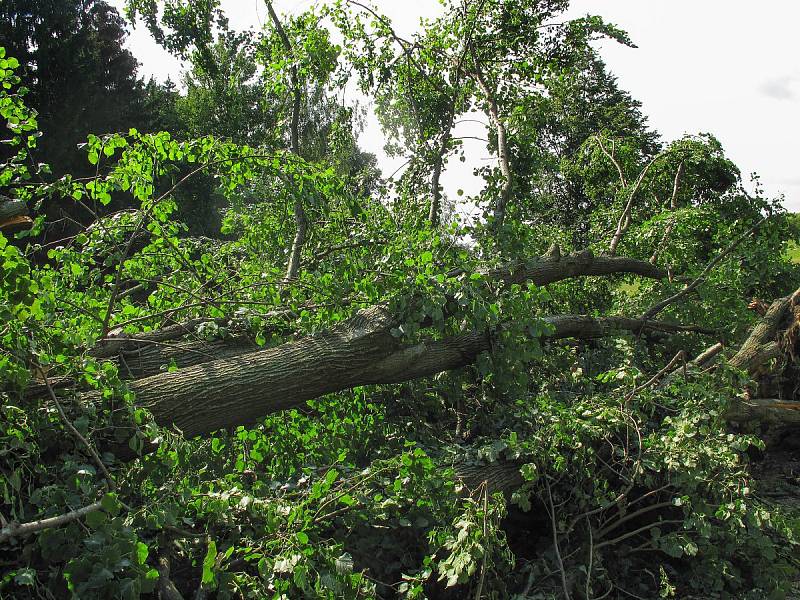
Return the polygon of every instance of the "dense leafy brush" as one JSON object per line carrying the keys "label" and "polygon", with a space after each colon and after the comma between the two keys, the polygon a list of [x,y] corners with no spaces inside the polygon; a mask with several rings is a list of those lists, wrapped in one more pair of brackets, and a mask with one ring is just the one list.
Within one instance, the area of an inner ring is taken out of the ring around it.
{"label": "dense leafy brush", "polygon": [[[739,342],[754,320],[746,306],[753,296],[773,298],[796,288],[798,270],[783,255],[792,228],[779,206],[738,189],[738,172],[712,137],[685,138],[666,148],[642,184],[648,189],[619,252],[645,261],[660,244],[660,258],[684,279],[652,282],[613,277],[563,281],[546,287],[498,282],[486,274],[512,256],[533,257],[553,241],[602,251],[627,198],[600,136],[587,138],[559,168],[567,179],[582,181],[581,197],[595,207],[576,238],[563,223],[523,222],[536,207],[519,202],[499,236],[490,217],[475,226],[428,227],[413,197],[415,170],[392,198],[343,180],[340,157],[301,158],[288,152],[209,136],[182,141],[165,132],[91,136],[84,149],[98,176],[38,183],[26,164],[36,138],[35,112],[25,107],[15,62],[0,49],[0,110],[13,135],[14,154],[1,165],[0,190],[28,202],[80,202],[99,212],[118,196],[137,207],[98,217],[92,226],[58,243],[44,245],[35,237],[44,223],[10,241],[0,233],[0,515],[6,528],[101,503],[83,517],[29,535],[0,537],[0,598],[153,598],[168,579],[187,598],[611,598],[622,597],[785,598],[798,569],[800,517],[767,500],[750,470],[765,448],[757,432],[734,429],[725,420],[726,409],[746,388],[746,375],[728,368],[639,389],[681,349],[691,356],[705,347],[709,338],[693,333],[649,339],[631,334],[606,339],[545,341],[545,316],[556,313],[638,314],[694,277],[732,240],[770,212],[758,235],[722,261],[688,302],[671,305],[664,315],[679,322],[702,324],[727,342]],[[191,440],[154,422],[127,387],[126,360],[105,360],[92,350],[108,333],[133,335],[197,317],[210,318],[198,335],[210,343],[246,338],[262,349],[319,332],[378,302],[402,315],[391,335],[410,343],[478,329],[492,332],[492,349],[467,368],[397,385],[364,386],[328,395],[252,423]],[[176,218],[176,189],[200,175],[215,182],[213,191],[229,202],[218,239],[196,238]],[[309,16],[293,24],[307,36],[303,68],[329,77],[339,56]],[[298,279],[283,279],[293,228],[290,208],[299,197],[314,224]],[[616,160],[632,180],[643,169],[647,139],[616,139]],[[557,60],[578,29],[555,44],[539,79],[576,67]],[[417,78],[410,62],[400,79],[379,81],[381,103]],[[675,169],[685,162],[686,182],[673,211],[659,203],[672,191]],[[388,34],[379,22],[377,31],[333,14],[355,39]],[[287,74],[274,38],[262,57],[276,73]],[[401,105],[391,105],[383,117],[402,134]],[[622,37],[618,30],[592,20],[595,33]],[[371,55],[355,67],[369,73],[382,58]],[[72,388],[32,394],[32,390],[72,381]],[[189,17],[171,2],[174,23]],[[449,31],[430,32],[444,45]],[[493,477],[514,483],[497,490]]]}

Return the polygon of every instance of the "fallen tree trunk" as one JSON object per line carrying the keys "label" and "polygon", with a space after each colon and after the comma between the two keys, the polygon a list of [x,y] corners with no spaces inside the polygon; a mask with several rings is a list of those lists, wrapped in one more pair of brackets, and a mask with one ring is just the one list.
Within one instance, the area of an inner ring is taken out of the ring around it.
{"label": "fallen tree trunk", "polygon": [[[488,331],[470,332],[436,341],[425,341],[412,345],[404,345],[390,332],[397,319],[382,307],[373,307],[362,311],[336,328],[270,349],[247,353],[133,381],[129,385],[138,405],[150,410],[160,425],[176,427],[189,437],[220,429],[253,423],[268,414],[300,406],[308,400],[356,386],[404,382],[470,365],[483,352],[490,350],[492,334]],[[673,324],[612,317],[557,316],[543,319],[550,327],[543,337],[554,339],[569,337],[597,337],[619,331],[661,331],[672,332],[693,331],[697,329]]]}
{"label": "fallen tree trunk", "polygon": [[782,427],[796,427],[800,425],[800,402],[776,399],[756,398],[758,399],[742,400],[737,402],[726,412],[725,417],[728,421],[743,423],[755,421],[767,425],[774,425]]}
{"label": "fallen tree trunk", "polygon": [[[480,353],[491,350],[492,332],[473,331],[443,339],[404,345],[391,333],[399,319],[384,307],[378,306],[362,310],[353,317],[332,329],[272,348],[254,352],[245,345],[227,349],[229,357],[205,361],[205,357],[216,357],[214,352],[194,352],[195,347],[177,348],[188,353],[179,357],[185,366],[189,360],[194,364],[170,373],[161,373],[132,381],[129,385],[138,405],[150,410],[159,425],[178,428],[187,438],[219,429],[254,423],[268,414],[303,405],[306,401],[349,388],[366,385],[399,383],[471,365]],[[635,272],[640,275],[656,277],[663,273],[649,264],[624,258],[594,257],[588,252],[566,257],[549,256],[492,272],[491,277],[517,282],[523,277],[539,285],[576,276]],[[544,319],[551,327],[542,337],[552,338],[575,337],[591,338],[607,335],[616,330],[634,331],[705,332],[698,328],[619,317],[554,316]],[[761,341],[773,335],[783,313],[790,304],[788,298],[777,302],[749,338]],[[149,334],[150,342],[177,333],[171,331]],[[749,339],[737,355],[751,355]],[[122,347],[128,348],[132,340],[127,339]]]}
{"label": "fallen tree trunk", "polygon": [[24,216],[28,216],[28,211],[26,202],[23,200],[15,200],[1,196],[0,197],[0,223],[16,217]]}
{"label": "fallen tree trunk", "polygon": [[[225,319],[198,318],[157,330],[129,336],[116,331],[108,337],[99,341],[89,352],[94,358],[109,358],[120,357],[121,376],[125,378],[140,378],[158,374],[162,366],[171,363],[182,369],[222,358],[246,354],[258,349],[243,339],[236,343],[223,343],[200,341],[174,341],[195,334],[199,325],[211,321],[223,324]],[[589,250],[561,257],[556,247],[557,252],[525,261],[518,261],[499,268],[483,271],[482,275],[493,281],[502,281],[508,284],[528,282],[541,286],[565,279],[586,276],[605,276],[615,274],[631,274],[656,279],[663,279],[668,276],[665,271],[646,262],[624,257],[595,257]],[[270,316],[285,317],[292,313],[288,310],[275,310]],[[465,273],[460,270],[447,275],[452,277]],[[575,322],[578,329],[587,323]]]}
{"label": "fallen tree trunk", "polygon": [[33,221],[29,216],[27,205],[24,200],[13,200],[4,196],[0,196],[0,231],[5,231],[7,234],[14,233],[31,225]]}
{"label": "fallen tree trunk", "polygon": [[[148,339],[162,337],[151,333],[148,337],[124,338],[110,338],[102,348],[102,354],[118,363],[120,375],[123,379],[139,379],[162,373],[169,364],[184,368],[222,359],[245,355],[259,350],[258,346],[245,336],[216,340],[180,341],[170,342],[165,339]],[[614,330],[624,330],[636,332],[644,323],[640,320],[621,317],[609,317],[602,319],[571,315],[547,317],[544,322],[553,324],[559,332],[559,337],[579,337],[585,339],[604,337]],[[714,334],[711,330],[700,328],[656,322],[653,326],[643,328],[651,332],[677,333],[688,332]],[[119,341],[111,343],[115,339]]]}

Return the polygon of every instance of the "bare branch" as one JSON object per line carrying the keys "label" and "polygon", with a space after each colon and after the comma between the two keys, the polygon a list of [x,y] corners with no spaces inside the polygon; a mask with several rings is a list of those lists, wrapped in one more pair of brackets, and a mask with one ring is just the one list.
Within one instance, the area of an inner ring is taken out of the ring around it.
{"label": "bare branch", "polygon": [[510,200],[513,183],[513,175],[510,165],[510,155],[508,145],[506,128],[500,116],[497,101],[486,80],[480,68],[474,49],[471,47],[474,66],[473,77],[486,98],[488,105],[489,116],[497,131],[498,154],[501,172],[504,178],[501,194],[495,206],[495,227],[499,230],[503,224],[507,205]]}
{"label": "bare branch", "polygon": [[[632,220],[631,213],[634,199],[639,190],[644,179],[655,162],[666,153],[662,152],[652,158],[640,173],[629,194],[627,203],[618,221],[616,232],[612,238],[609,248],[608,254],[613,257],[622,238],[629,228]],[[627,187],[623,185],[623,189],[627,191]]]}
{"label": "bare branch", "polygon": [[627,188],[627,182],[623,171],[619,163],[616,159],[614,155],[614,143],[612,139],[612,148],[609,152],[605,147],[603,143],[603,139],[599,136],[594,139],[596,139],[598,145],[605,156],[610,160],[617,170],[620,180],[621,184],[623,188]]}
{"label": "bare branch", "polygon": [[556,514],[552,496],[549,478],[545,476],[545,481],[549,510],[548,510],[551,522],[552,540],[558,567],[560,573],[563,592],[566,600],[571,600],[571,596],[569,592],[569,587],[566,578],[566,573],[559,546],[557,531]]}
{"label": "bare branch", "polygon": [[[301,264],[302,250],[307,236],[308,224],[307,216],[302,201],[296,196],[293,208],[294,212],[296,231],[293,241],[286,273],[286,280],[292,280],[298,276]],[[300,157],[299,126],[302,98],[302,93],[296,61],[292,60],[290,68],[290,80],[293,98],[290,128],[290,149],[293,154]],[[266,0],[266,5],[271,19],[278,35],[287,53],[291,56],[294,52],[293,47],[279,18],[276,13],[270,0]]]}
{"label": "bare branch", "polygon": [[681,361],[685,361],[685,352],[681,349],[670,362],[649,380],[643,384],[635,388],[626,396],[625,401],[627,405],[638,393],[648,388],[659,381],[663,377],[667,374]]}
{"label": "bare branch", "polygon": [[672,196],[670,202],[670,207],[673,213],[667,226],[660,242],[654,250],[650,260],[650,264],[655,264],[661,250],[665,248],[670,237],[676,221],[676,215],[674,214],[677,209],[677,197],[680,185],[685,169],[685,163],[681,162],[679,166],[674,179]]}
{"label": "bare branch", "polygon": [[67,417],[51,385],[48,377],[41,366],[37,364],[37,369],[44,382],[52,401],[53,401],[64,424],[77,439],[84,445],[100,471],[103,475],[108,483],[109,489],[113,490],[116,488],[116,484],[99,455],[92,445],[75,427]]}
{"label": "bare branch", "polygon": [[28,535],[47,529],[60,527],[83,517],[88,514],[102,509],[102,505],[99,501],[92,504],[70,512],[57,516],[21,524],[12,522],[0,530],[0,544],[12,538]]}

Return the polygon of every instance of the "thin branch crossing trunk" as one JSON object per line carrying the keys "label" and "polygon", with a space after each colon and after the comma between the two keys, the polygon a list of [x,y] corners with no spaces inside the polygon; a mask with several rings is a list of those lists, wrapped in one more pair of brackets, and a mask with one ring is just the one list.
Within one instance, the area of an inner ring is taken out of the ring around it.
{"label": "thin branch crossing trunk", "polygon": [[437,228],[441,221],[441,176],[444,165],[444,159],[453,131],[449,129],[441,135],[441,142],[438,148],[431,180],[431,202],[428,219],[432,227]]}

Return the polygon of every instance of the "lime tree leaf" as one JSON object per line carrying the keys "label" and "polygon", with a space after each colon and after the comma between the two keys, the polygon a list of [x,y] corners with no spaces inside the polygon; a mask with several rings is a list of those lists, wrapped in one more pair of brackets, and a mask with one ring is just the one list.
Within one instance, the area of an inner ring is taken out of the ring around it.
{"label": "lime tree leaf", "polygon": [[202,578],[202,585],[216,585],[216,576],[214,570],[217,553],[215,540],[209,540],[207,551],[203,561]]}

